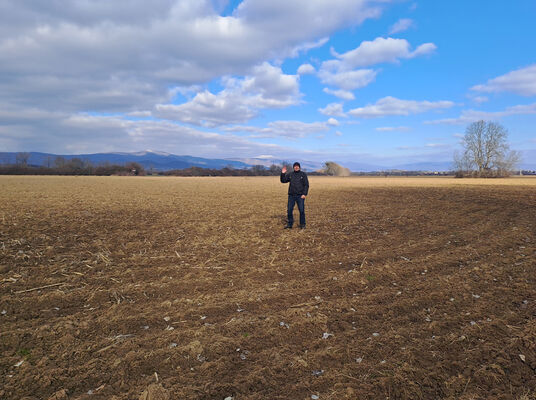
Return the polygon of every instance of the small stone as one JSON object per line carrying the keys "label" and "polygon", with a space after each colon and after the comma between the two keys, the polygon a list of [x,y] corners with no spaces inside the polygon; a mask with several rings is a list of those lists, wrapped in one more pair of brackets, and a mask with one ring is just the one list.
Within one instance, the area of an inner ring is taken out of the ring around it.
{"label": "small stone", "polygon": [[335,336],[333,334],[325,332],[326,333],[323,333],[322,339],[327,339],[331,336]]}
{"label": "small stone", "polygon": [[317,395],[313,395],[315,394],[311,395],[311,399],[316,400],[320,399],[319,398],[319,396]]}
{"label": "small stone", "polygon": [[6,310],[2,310],[0,314],[2,315],[6,315],[7,313],[7,311]]}
{"label": "small stone", "polygon": [[372,336],[377,337],[380,335],[378,332],[374,332],[372,335]]}
{"label": "small stone", "polygon": [[474,321],[470,321],[470,325],[472,326],[476,325],[476,322]]}
{"label": "small stone", "polygon": [[363,358],[359,357],[360,358],[356,358],[355,360],[357,363],[361,363],[363,360]]}
{"label": "small stone", "polygon": [[479,299],[480,297],[481,296],[477,294],[473,294],[472,297],[476,299]]}
{"label": "small stone", "polygon": [[313,376],[320,376],[324,374],[324,370],[313,370],[312,373]]}
{"label": "small stone", "polygon": [[520,359],[521,359],[524,363],[526,359],[525,355],[521,354],[519,354]]}
{"label": "small stone", "polygon": [[165,322],[166,320],[166,322],[170,321],[170,317],[167,316],[163,318]]}

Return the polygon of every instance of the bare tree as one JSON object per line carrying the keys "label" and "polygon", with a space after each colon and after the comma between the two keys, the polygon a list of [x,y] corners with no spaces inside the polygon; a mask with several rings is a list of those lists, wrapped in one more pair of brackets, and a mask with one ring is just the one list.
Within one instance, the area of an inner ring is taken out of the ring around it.
{"label": "bare tree", "polygon": [[511,151],[506,141],[508,134],[507,129],[498,123],[492,122],[487,122],[482,120],[470,124],[466,129],[466,133],[462,140],[464,150],[462,154],[455,152],[454,159],[454,165],[458,172],[464,175],[469,173],[479,176],[501,176],[508,175],[516,167],[520,159],[519,152]]}
{"label": "bare tree", "polygon": [[61,156],[57,156],[54,160],[54,166],[57,168],[62,168],[65,166],[66,162],[65,158]]}
{"label": "bare tree", "polygon": [[29,158],[30,158],[30,153],[24,152],[20,152],[16,154],[16,164],[19,166],[23,166],[23,167],[27,166]]}
{"label": "bare tree", "polygon": [[44,166],[48,168],[50,168],[53,164],[53,158],[52,156],[48,156],[44,159],[43,164]]}

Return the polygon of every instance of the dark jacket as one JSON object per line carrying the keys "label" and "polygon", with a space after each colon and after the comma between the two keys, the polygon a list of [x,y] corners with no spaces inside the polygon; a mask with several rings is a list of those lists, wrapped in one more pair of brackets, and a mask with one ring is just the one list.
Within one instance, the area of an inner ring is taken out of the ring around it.
{"label": "dark jacket", "polygon": [[299,172],[293,171],[285,174],[281,172],[280,180],[282,183],[286,183],[290,182],[288,193],[290,195],[308,195],[309,185],[307,174],[300,170]]}

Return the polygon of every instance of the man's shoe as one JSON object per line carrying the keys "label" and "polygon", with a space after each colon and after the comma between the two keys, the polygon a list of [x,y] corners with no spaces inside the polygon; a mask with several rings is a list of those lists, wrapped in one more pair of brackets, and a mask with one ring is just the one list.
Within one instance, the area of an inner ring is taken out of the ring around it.
{"label": "man's shoe", "polygon": [[284,228],[285,229],[292,229],[292,225],[287,224]]}
{"label": "man's shoe", "polygon": [[305,229],[306,227],[306,225],[300,225],[300,229]]}

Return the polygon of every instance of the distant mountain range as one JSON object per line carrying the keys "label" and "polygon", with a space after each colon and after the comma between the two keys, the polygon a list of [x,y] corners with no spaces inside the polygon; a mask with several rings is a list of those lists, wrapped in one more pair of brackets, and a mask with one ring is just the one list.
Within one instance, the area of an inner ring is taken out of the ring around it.
{"label": "distant mountain range", "polygon": [[[56,157],[62,157],[67,160],[75,158],[87,160],[96,165],[106,163],[123,165],[129,162],[137,162],[146,169],[161,171],[194,167],[217,169],[228,167],[239,169],[249,168],[254,165],[262,165],[268,167],[273,164],[280,165],[285,161],[295,161],[293,160],[286,160],[269,157],[224,159],[213,159],[183,155],[176,155],[158,151],[147,150],[133,153],[97,153],[93,154],[61,155],[37,152],[30,152],[28,164],[38,166],[53,166]],[[345,162],[339,163],[354,172],[384,171],[388,170],[423,171],[452,171],[452,161],[443,162],[426,162],[410,163],[392,166],[385,166],[354,162]],[[17,152],[0,152],[0,164],[15,164]],[[305,170],[314,171],[322,168],[323,162],[300,161],[302,166]],[[519,167],[523,169],[536,170],[536,163],[523,162]],[[532,159],[533,153],[524,155],[524,159]]]}
{"label": "distant mountain range", "polygon": [[[31,152],[28,162],[29,165],[42,166],[52,166],[56,157],[62,157],[67,160],[77,158],[88,161],[96,165],[106,163],[123,165],[129,162],[137,162],[146,169],[153,169],[158,171],[162,171],[176,169],[183,169],[191,167],[198,167],[216,169],[220,169],[229,166],[239,169],[248,168],[252,166],[250,164],[235,160],[217,159],[210,159],[198,157],[173,155],[168,153],[148,150],[144,151],[131,153],[102,153],[70,155],[60,155],[47,153]],[[15,163],[17,153],[11,152],[12,153],[4,152],[0,154],[0,163]]]}

